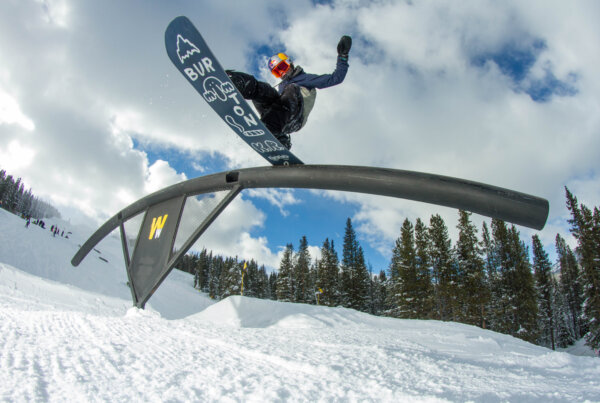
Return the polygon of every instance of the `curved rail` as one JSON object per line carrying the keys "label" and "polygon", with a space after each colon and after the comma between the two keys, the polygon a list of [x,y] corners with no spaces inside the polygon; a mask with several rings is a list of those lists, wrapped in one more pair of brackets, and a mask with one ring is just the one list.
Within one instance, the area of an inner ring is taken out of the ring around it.
{"label": "curved rail", "polygon": [[223,190],[229,190],[238,185],[240,189],[253,188],[296,188],[338,190],[394,197],[435,204],[464,210],[539,230],[543,228],[548,217],[549,205],[547,200],[534,196],[477,182],[444,176],[402,170],[368,167],[328,165],[297,165],[293,166],[249,168],[219,173],[196,178],[170,186],[147,196],[125,208],[102,225],[82,246],[71,261],[74,266],[78,265],[98,242],[124,222],[153,205],[183,195],[189,196]]}

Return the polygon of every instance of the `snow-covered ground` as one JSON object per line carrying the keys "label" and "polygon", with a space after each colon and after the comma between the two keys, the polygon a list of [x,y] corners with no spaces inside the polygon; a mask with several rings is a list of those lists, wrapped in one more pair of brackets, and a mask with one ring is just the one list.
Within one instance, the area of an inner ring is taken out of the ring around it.
{"label": "snow-covered ground", "polygon": [[[47,219],[47,230],[32,226],[27,230],[22,220],[0,209],[0,401],[271,401],[364,400],[387,401],[540,401],[600,401],[600,359],[544,349],[512,337],[461,324],[381,318],[349,310],[234,297],[215,303],[192,288],[192,276],[174,271],[150,300],[145,311],[132,308],[118,237],[107,238],[77,269],[70,265],[70,258],[93,229],[71,228],[68,223]],[[53,223],[73,233],[70,238],[52,237],[48,229]],[[590,352],[578,345],[575,350],[582,354]]]}

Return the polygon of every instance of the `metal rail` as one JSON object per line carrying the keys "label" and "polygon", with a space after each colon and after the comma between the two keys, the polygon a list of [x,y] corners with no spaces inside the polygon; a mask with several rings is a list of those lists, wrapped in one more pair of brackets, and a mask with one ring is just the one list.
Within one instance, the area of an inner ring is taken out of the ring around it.
{"label": "metal rail", "polygon": [[295,165],[297,166],[263,167],[235,170],[196,178],[170,186],[147,196],[125,208],[102,225],[82,246],[71,261],[74,266],[78,265],[97,243],[128,219],[156,204],[183,195],[188,196],[224,190],[230,190],[237,186],[240,190],[254,188],[295,188],[322,189],[355,192],[386,196],[418,201],[460,209],[536,229],[543,229],[548,216],[549,204],[547,200],[534,196],[477,182],[444,176],[401,170],[369,167],[326,165]]}

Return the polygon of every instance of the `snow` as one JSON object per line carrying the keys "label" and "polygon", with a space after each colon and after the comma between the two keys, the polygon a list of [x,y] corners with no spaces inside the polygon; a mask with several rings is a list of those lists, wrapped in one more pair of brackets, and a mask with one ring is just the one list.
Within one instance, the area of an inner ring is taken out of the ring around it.
{"label": "snow", "polygon": [[[173,271],[143,311],[132,306],[118,237],[109,237],[76,269],[69,262],[79,245],[94,229],[71,228],[68,222],[47,220],[47,228],[54,224],[73,232],[69,239],[54,236],[38,227],[24,228],[24,221],[0,209],[0,384],[0,401],[289,401],[371,400],[378,401],[492,401],[600,401],[600,359],[553,351],[511,337],[461,324],[376,317],[348,309],[285,303],[235,296],[216,303],[192,288],[193,276]],[[585,346],[577,345],[577,354],[585,354]]]}

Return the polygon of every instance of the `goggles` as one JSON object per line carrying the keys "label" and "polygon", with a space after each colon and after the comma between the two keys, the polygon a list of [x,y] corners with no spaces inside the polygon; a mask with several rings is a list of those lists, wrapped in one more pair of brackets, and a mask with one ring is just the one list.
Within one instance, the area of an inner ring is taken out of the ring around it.
{"label": "goggles", "polygon": [[277,59],[271,60],[270,66],[272,74],[276,77],[279,78],[283,77],[289,70],[291,66],[287,61],[288,57],[284,53],[280,53],[276,56],[279,58],[279,62]]}

